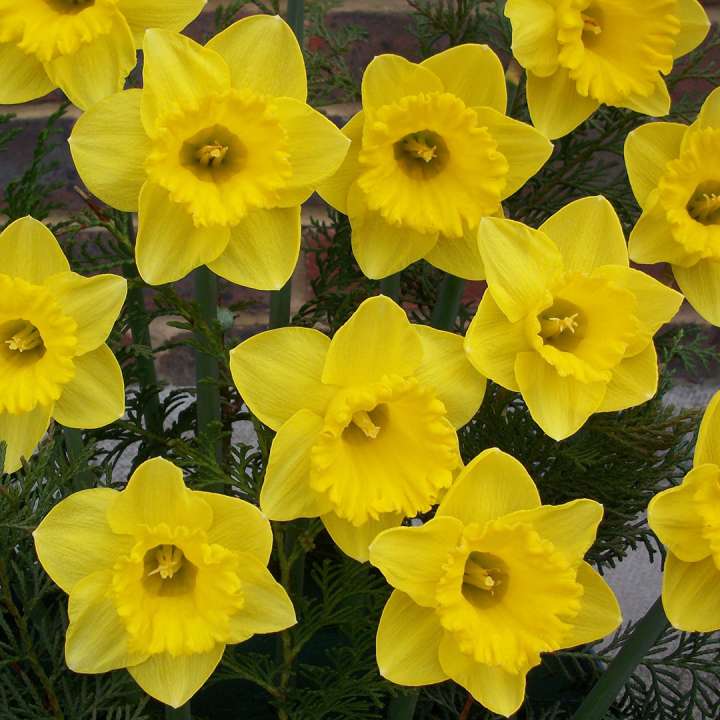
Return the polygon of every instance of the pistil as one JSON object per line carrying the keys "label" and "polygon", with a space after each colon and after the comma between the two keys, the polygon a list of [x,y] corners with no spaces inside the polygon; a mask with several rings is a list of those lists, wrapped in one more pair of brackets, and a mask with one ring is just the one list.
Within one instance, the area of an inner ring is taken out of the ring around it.
{"label": "pistil", "polygon": [[703,192],[695,196],[691,201],[688,207],[688,212],[694,219],[703,224],[714,224],[715,218],[712,217],[720,210],[720,194]]}
{"label": "pistil", "polygon": [[211,143],[200,147],[196,152],[195,157],[200,164],[206,167],[214,168],[220,166],[223,162],[230,148],[216,140]]}
{"label": "pistil", "polygon": [[589,32],[594,35],[599,35],[602,33],[602,29],[598,21],[591,17],[585,14],[580,14],[584,25],[583,32]]}
{"label": "pistil", "polygon": [[42,338],[38,330],[31,324],[26,322],[23,326],[21,330],[14,334],[10,339],[5,341],[11,351],[25,352],[36,348],[42,345]]}
{"label": "pistil", "polygon": [[545,318],[541,319],[541,336],[545,339],[550,339],[564,333],[569,333],[574,335],[578,327],[578,313],[563,318],[555,317]]}
{"label": "pistil", "polygon": [[366,411],[356,411],[352,417],[352,421],[368,438],[373,439],[377,438],[381,428],[375,424]]}
{"label": "pistil", "polygon": [[421,135],[410,136],[404,140],[404,148],[407,153],[416,159],[420,159],[428,163],[437,157],[437,146],[431,144]]}
{"label": "pistil", "polygon": [[500,584],[499,574],[498,570],[484,568],[471,558],[466,564],[463,582],[476,588],[493,594]]}
{"label": "pistil", "polygon": [[180,569],[183,563],[183,554],[181,550],[173,545],[162,545],[157,550],[155,556],[158,564],[156,568],[148,573],[148,577],[158,574],[163,580],[172,578]]}

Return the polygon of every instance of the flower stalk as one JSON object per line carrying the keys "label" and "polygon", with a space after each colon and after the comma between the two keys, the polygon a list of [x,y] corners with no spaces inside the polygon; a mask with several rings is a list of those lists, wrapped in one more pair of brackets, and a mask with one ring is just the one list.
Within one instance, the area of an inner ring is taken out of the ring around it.
{"label": "flower stalk", "polygon": [[[78,429],[65,427],[63,430],[64,439],[69,458],[73,461],[77,461],[82,454],[83,446],[82,432]],[[94,486],[95,482],[95,475],[84,462],[82,468],[73,479],[76,490],[86,489]]]}
{"label": "flower stalk", "polygon": [[447,274],[443,280],[440,288],[438,298],[432,314],[431,323],[432,327],[442,330],[452,330],[459,311],[461,300],[465,285],[464,280],[453,275]]}
{"label": "flower stalk", "polygon": [[165,716],[166,720],[190,720],[192,719],[190,701],[178,708],[176,708],[169,706],[165,706]]}
{"label": "flower stalk", "polygon": [[401,288],[401,272],[399,272],[384,278],[380,282],[380,290],[382,294],[397,302],[400,300]]}

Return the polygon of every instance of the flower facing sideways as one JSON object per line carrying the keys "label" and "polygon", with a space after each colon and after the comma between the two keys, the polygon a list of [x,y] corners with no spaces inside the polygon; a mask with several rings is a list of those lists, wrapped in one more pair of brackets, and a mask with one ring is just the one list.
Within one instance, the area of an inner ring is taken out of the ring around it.
{"label": "flower facing sideways", "polygon": [[109,274],[86,278],[73,273],[56,239],[42,223],[28,216],[12,223],[0,235],[0,434],[0,441],[6,444],[4,472],[14,472],[20,468],[22,459],[30,456],[48,427],[51,418],[70,428],[98,428],[122,417],[125,409],[124,383],[119,365],[105,342],[119,314],[126,295],[126,280]]}
{"label": "flower facing sideways", "polygon": [[664,570],[662,594],[663,605],[668,618],[675,628],[689,632],[714,632],[720,629],[720,392],[710,402],[702,421],[695,451],[693,468],[685,477],[681,485],[661,492],[652,499],[648,508],[648,524],[668,550]]}
{"label": "flower facing sideways", "polygon": [[78,673],[100,673],[124,667],[148,694],[175,708],[183,704],[198,690],[219,663],[226,645],[245,641],[255,634],[276,632],[295,624],[295,613],[287,594],[266,569],[273,543],[270,525],[257,508],[237,498],[186,489],[181,470],[165,459],[153,458],[139,466],[122,492],[105,487],[82,491],[65,498],[47,515],[33,534],[39,559],[48,574],[69,596],[69,621],[65,648],[67,665]]}
{"label": "flower facing sideways", "polygon": [[651,116],[663,116],[669,113],[671,99],[663,76],[670,73],[676,59],[690,52],[704,40],[710,27],[708,16],[698,0],[508,0],[504,14],[511,20],[513,33],[512,47],[515,58],[528,71],[527,86],[528,105],[533,124],[550,138],[559,138],[575,129],[603,104],[630,109]]}
{"label": "flower facing sideways", "polygon": [[621,621],[620,609],[610,587],[583,558],[594,541],[603,510],[597,502],[582,499],[558,506],[542,506],[533,481],[518,461],[495,448],[478,455],[462,472],[441,503],[435,517],[421,527],[392,528],[380,534],[370,547],[370,559],[395,589],[382,614],[377,635],[377,661],[382,676],[400,685],[421,686],[451,679],[467,689],[477,701],[495,713],[510,717],[524,700],[526,673],[541,662],[541,654],[598,640],[614,630]]}
{"label": "flower facing sideways", "polygon": [[179,34],[160,30],[147,31],[144,44],[144,89],[123,91],[95,105],[78,120],[70,139],[71,152],[80,176],[92,192],[116,209],[140,212],[136,259],[140,275],[152,285],[178,280],[202,264],[234,283],[265,290],[278,289],[289,279],[297,261],[300,244],[300,204],[311,195],[318,183],[337,169],[350,143],[332,123],[306,104],[307,84],[301,49],[288,25],[277,16],[257,15],[240,20],[202,46]]}
{"label": "flower facing sideways", "polygon": [[353,143],[344,162],[335,175],[320,186],[319,192],[330,204],[351,218],[353,251],[364,274],[374,279],[388,276],[423,258],[438,268],[467,279],[482,279],[484,274],[474,235],[482,216],[501,214],[501,201],[513,194],[540,169],[552,152],[552,146],[535,128],[506,117],[506,86],[501,62],[488,46],[469,44],[455,47],[416,64],[395,55],[380,55],[369,64],[362,81],[363,110],[351,119],[343,131]]}
{"label": "flower facing sideways", "polygon": [[484,219],[478,237],[488,276],[488,286],[465,338],[468,357],[480,372],[511,391],[520,391],[534,419],[547,434],[558,441],[575,433],[593,413],[617,411],[638,405],[655,396],[658,380],[658,362],[652,336],[677,313],[683,296],[645,274],[629,267],[628,253],[620,222],[610,203],[603,197],[590,197],[568,204],[536,230],[510,220]]}
{"label": "flower facing sideways", "polygon": [[295,327],[267,331],[245,341],[231,352],[231,371],[236,385],[251,412],[276,432],[260,499],[261,510],[271,519],[284,521],[302,517],[320,517],[333,539],[345,553],[361,561],[367,560],[367,548],[377,533],[429,509],[451,483],[454,471],[461,466],[456,430],[470,420],[482,402],[486,382],[465,359],[461,336],[410,323],[401,307],[381,295],[365,301],[331,340],[317,330]]}
{"label": "flower facing sideways", "polygon": [[629,242],[630,257],[638,263],[653,264],[659,262],[671,262],[675,279],[688,300],[701,315],[714,325],[720,325],[720,169],[720,91],[714,90],[706,100],[696,122],[690,127],[676,123],[648,123],[631,132],[626,140],[625,155],[628,172],[635,196],[644,211],[631,234]]}
{"label": "flower facing sideways", "polygon": [[86,108],[106,97],[121,90],[127,76],[136,64],[136,48],[141,47],[144,32],[148,27],[164,28],[179,31],[200,14],[206,0],[52,0],[0,0],[0,103],[12,104],[25,102],[44,96],[59,86],[77,107]]}

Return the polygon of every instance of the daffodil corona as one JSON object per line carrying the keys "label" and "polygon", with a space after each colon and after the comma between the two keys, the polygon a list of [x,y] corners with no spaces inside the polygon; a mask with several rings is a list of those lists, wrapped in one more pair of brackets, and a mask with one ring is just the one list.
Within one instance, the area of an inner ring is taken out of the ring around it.
{"label": "daffodil corona", "polygon": [[482,402],[486,382],[464,358],[461,336],[410,323],[402,308],[383,295],[366,300],[331,340],[316,330],[294,327],[266,331],[244,342],[231,352],[232,377],[249,409],[276,433],[260,498],[261,509],[272,520],[289,520],[300,517],[321,517],[329,533],[344,552],[361,561],[367,560],[367,547],[378,532],[430,508],[451,483],[454,471],[461,465],[456,430],[470,420]]}
{"label": "daffodil corona", "polygon": [[379,568],[394,590],[383,612],[377,634],[377,662],[382,675],[395,683],[417,687],[451,679],[467,689],[477,701],[495,713],[510,717],[524,702],[526,672],[540,664],[541,654],[594,641],[613,631],[621,621],[620,609],[610,587],[582,558],[594,542],[603,507],[592,500],[578,500],[559,506],[542,506],[534,483],[518,460],[494,448],[483,452],[464,469],[439,506],[436,516],[421,527],[392,528],[381,533],[370,546],[370,562]]}
{"label": "daffodil corona", "polygon": [[677,313],[683,296],[641,272],[630,268],[626,244],[619,219],[609,202],[603,197],[590,197],[568,204],[536,230],[510,220],[484,219],[479,232],[479,243],[487,271],[489,285],[466,336],[465,347],[471,362],[485,375],[509,390],[520,391],[534,419],[548,435],[559,441],[575,433],[593,413],[615,411],[641,404],[657,393],[658,363],[652,336]]}
{"label": "daffodil corona", "polygon": [[552,145],[532,127],[505,116],[507,99],[504,73],[498,57],[487,46],[470,44],[452,48],[416,65],[396,55],[381,55],[370,62],[362,81],[363,110],[351,119],[343,131],[353,143],[343,164],[332,178],[320,186],[320,194],[332,205],[351,218],[353,251],[364,273],[371,278],[385,277],[422,258],[442,269],[466,279],[483,279],[484,275],[474,236],[481,217],[501,214],[501,201],[514,193],[541,168],[552,152]]}
{"label": "daffodil corona", "polygon": [[648,507],[648,523],[668,551],[664,570],[662,594],[663,605],[668,618],[674,627],[687,632],[714,632],[720,629],[720,392],[709,403],[702,421],[695,451],[693,468],[685,477],[681,485],[664,491],[653,498]]}
{"label": "daffodil corona", "polygon": [[200,13],[206,0],[53,0],[0,0],[0,103],[22,103],[45,95],[59,86],[74,104],[84,109],[98,101],[121,90],[126,77],[136,65],[136,48],[141,47],[145,29],[151,27],[181,30]]}
{"label": "daffodil corona", "polygon": [[572,131],[603,104],[626,108],[655,117],[668,115],[671,101],[664,78],[671,70],[676,59],[690,52],[704,40],[711,25],[706,12],[697,0],[508,0],[505,11],[513,26],[512,48],[515,58],[528,72],[527,95],[530,114],[534,125],[550,138],[558,138]]}
{"label": "daffodil corona", "polygon": [[221,659],[225,645],[245,641],[255,634],[276,632],[295,624],[295,613],[286,592],[273,578],[266,567],[271,553],[272,535],[269,523],[255,507],[239,499],[213,493],[193,491],[185,487],[181,470],[165,459],[155,458],[140,465],[121,492],[106,487],[81,491],[63,499],[45,518],[33,534],[39,559],[51,578],[69,595],[69,626],[66,638],[66,660],[69,667],[78,673],[99,673],[124,667],[148,694],[175,708],[186,702],[208,678]]}
{"label": "daffodil corona", "polygon": [[140,211],[136,258],[141,276],[152,285],[178,280],[199,266],[207,265],[217,274],[239,284],[266,290],[279,289],[295,268],[300,246],[300,204],[311,195],[318,183],[335,171],[346,154],[349,141],[331,122],[306,104],[307,84],[301,50],[289,26],[277,16],[257,15],[240,20],[202,46],[177,33],[152,29],[144,35],[144,89],[123,91],[97,104],[80,118],[70,137],[72,155],[81,178],[100,199],[123,211]]}
{"label": "daffodil corona", "polygon": [[663,262],[671,263],[675,279],[688,300],[699,313],[712,324],[720,326],[720,162],[720,91],[714,90],[706,100],[696,122],[690,126],[674,123],[648,123],[631,132],[626,140],[625,155],[628,172],[634,193],[644,212],[631,233],[629,244],[630,257],[636,262],[648,264]]}
{"label": "daffodil corona", "polygon": [[30,456],[48,427],[51,418],[70,428],[98,428],[122,417],[125,408],[124,385],[120,367],[105,342],[119,314],[126,295],[126,280],[109,274],[86,278],[73,273],[56,239],[42,223],[26,216],[10,225],[0,234],[0,257],[3,261],[0,276],[0,441],[6,444],[4,472],[13,472],[20,468],[22,459]]}

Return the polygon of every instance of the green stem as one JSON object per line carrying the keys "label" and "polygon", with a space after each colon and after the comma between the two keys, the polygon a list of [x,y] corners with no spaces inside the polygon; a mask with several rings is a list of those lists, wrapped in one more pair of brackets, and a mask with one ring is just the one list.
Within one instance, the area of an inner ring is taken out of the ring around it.
{"label": "green stem", "polygon": [[382,294],[397,302],[399,301],[401,292],[401,272],[399,272],[384,278],[380,282],[380,290]]}
{"label": "green stem", "polygon": [[[196,407],[199,434],[212,423],[221,422],[221,411],[219,387],[218,383],[220,374],[218,359],[213,356],[196,349],[195,353],[197,398]],[[195,299],[205,323],[210,331],[217,320],[218,296],[218,287],[217,278],[205,265],[197,269],[194,274],[195,292]],[[219,437],[216,442],[215,452],[218,463],[222,464],[222,441]],[[204,333],[196,333],[196,341],[201,344],[204,338]]]}
{"label": "green stem", "polygon": [[166,720],[192,720],[191,709],[191,705],[189,701],[186,704],[178,708],[173,708],[169,706],[165,706],[165,716]]}
{"label": "green stem", "polygon": [[[66,449],[71,460],[77,461],[83,453],[83,442],[81,429],[63,427],[63,433]],[[73,479],[73,486],[75,490],[80,490],[95,487],[96,476],[84,462],[83,467]]]}
{"label": "green stem", "polygon": [[662,599],[658,598],[639,623],[588,695],[573,716],[573,720],[602,720],[635,670],[670,625],[662,605]]}
{"label": "green stem", "polygon": [[436,329],[452,331],[459,311],[462,296],[464,289],[464,280],[448,273],[442,282],[439,292],[438,299],[432,314],[431,324]]}
{"label": "green stem", "polygon": [[398,696],[392,699],[388,707],[387,720],[411,720],[414,716],[415,711],[419,697],[419,689],[406,695]]}
{"label": "green stem", "polygon": [[304,27],[304,0],[288,0],[287,17],[287,22],[295,34],[301,47],[303,43]]}

